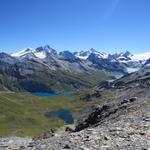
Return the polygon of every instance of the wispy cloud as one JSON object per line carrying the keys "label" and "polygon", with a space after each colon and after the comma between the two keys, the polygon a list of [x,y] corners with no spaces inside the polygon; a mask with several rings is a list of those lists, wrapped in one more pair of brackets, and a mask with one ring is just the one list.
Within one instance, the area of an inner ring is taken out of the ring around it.
{"label": "wispy cloud", "polygon": [[104,16],[105,19],[109,18],[115,11],[117,7],[118,7],[121,0],[109,0],[110,2],[108,6],[108,8],[105,13]]}

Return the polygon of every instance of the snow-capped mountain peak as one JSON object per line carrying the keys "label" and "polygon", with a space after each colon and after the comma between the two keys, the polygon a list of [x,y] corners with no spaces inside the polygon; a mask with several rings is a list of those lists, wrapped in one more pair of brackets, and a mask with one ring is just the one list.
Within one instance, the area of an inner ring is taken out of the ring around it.
{"label": "snow-capped mountain peak", "polygon": [[82,51],[78,52],[75,52],[72,54],[76,55],[74,56],[82,60],[86,60],[89,56],[91,53],[90,51]]}
{"label": "snow-capped mountain peak", "polygon": [[44,59],[48,56],[46,55],[53,55],[51,54],[55,55],[57,54],[56,50],[52,49],[49,45],[44,45],[46,46],[42,46],[35,49],[33,48],[27,48],[20,51],[16,53],[11,54],[11,56],[18,58],[35,58]]}
{"label": "snow-capped mountain peak", "polygon": [[28,48],[24,49],[18,52],[10,54],[12,55],[10,56],[12,56],[17,58],[22,57],[28,54],[33,53],[36,51],[35,49],[31,48]]}
{"label": "snow-capped mountain peak", "polygon": [[44,45],[46,46],[43,46],[36,48],[36,52],[43,52],[53,54],[57,54],[56,50],[55,50],[48,45]]}
{"label": "snow-capped mountain peak", "polygon": [[103,52],[99,52],[92,48],[90,50],[86,51],[75,52],[74,55],[78,58],[82,60],[84,60],[88,59],[88,57],[92,54],[96,55],[99,59],[100,58],[106,59],[108,56],[109,55]]}
{"label": "snow-capped mountain peak", "polygon": [[113,62],[115,62],[116,61],[125,63],[132,60],[131,58],[133,55],[128,51],[124,51],[126,52],[117,53],[110,55],[109,53],[109,59]]}

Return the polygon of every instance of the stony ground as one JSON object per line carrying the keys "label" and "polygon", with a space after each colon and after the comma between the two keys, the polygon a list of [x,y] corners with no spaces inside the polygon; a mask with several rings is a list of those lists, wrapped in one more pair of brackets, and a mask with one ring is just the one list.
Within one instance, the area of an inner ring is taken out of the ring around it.
{"label": "stony ground", "polygon": [[20,148],[28,145],[28,144],[32,142],[32,139],[31,138],[27,138],[13,137],[9,137],[7,138],[0,138],[0,150],[15,150],[20,149]]}

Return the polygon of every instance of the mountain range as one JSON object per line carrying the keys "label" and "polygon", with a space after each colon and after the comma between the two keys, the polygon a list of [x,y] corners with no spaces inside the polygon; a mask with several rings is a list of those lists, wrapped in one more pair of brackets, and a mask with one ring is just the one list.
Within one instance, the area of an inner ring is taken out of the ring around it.
{"label": "mountain range", "polygon": [[[85,70],[89,68],[92,69],[104,70],[110,72],[116,72],[124,74],[125,73],[129,73],[133,72],[137,70],[142,66],[148,63],[147,60],[150,59],[150,52],[144,53],[145,54],[134,55],[127,51],[119,53],[109,54],[102,52],[97,51],[93,48],[87,51],[72,52],[68,51],[64,51],[57,53],[57,51],[52,48],[48,45],[44,45],[46,46],[35,48],[28,48],[23,50],[16,53],[11,54],[11,56],[23,61],[30,60],[35,60],[39,62],[39,63],[43,63],[52,67],[51,69],[54,70],[60,69],[64,70],[73,71],[74,67],[72,68],[73,63],[77,65],[78,67],[79,68],[75,67],[75,70],[76,71],[83,72],[82,68],[86,68]],[[72,63],[72,65],[69,64]]]}
{"label": "mountain range", "polygon": [[127,74],[137,71],[145,66],[148,66],[150,63],[150,52],[144,53],[145,54],[134,55],[127,51],[119,53],[109,54],[102,52],[97,51],[93,48],[89,50],[85,51],[74,52],[68,51],[63,51],[58,53],[55,49],[51,48],[48,44],[37,48],[27,48],[18,52],[10,54],[0,53],[0,85],[1,89],[15,90],[23,90],[31,92],[41,91],[47,91],[56,92],[64,90],[69,90],[82,88],[86,87],[90,87],[105,79],[113,80],[121,77]]}

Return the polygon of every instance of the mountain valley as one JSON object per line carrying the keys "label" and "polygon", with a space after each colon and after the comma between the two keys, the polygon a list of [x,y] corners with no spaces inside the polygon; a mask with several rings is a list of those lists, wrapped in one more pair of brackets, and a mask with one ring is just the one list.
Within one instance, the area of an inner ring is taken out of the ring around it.
{"label": "mountain valley", "polygon": [[[29,48],[13,54],[0,53],[0,130],[0,149],[5,150],[56,150],[68,149],[75,150],[117,150],[115,149],[124,150],[149,150],[150,146],[150,92],[150,53],[134,55],[127,51],[122,53],[108,54],[91,49],[88,51],[72,52],[68,51],[58,52],[47,45],[46,46],[35,48]],[[56,117],[45,117],[48,112],[66,111],[70,112],[75,122],[70,125],[66,124],[63,119]],[[57,94],[60,96],[45,96],[45,97],[34,95],[35,92]],[[71,92],[71,95],[63,95],[63,92]]]}

